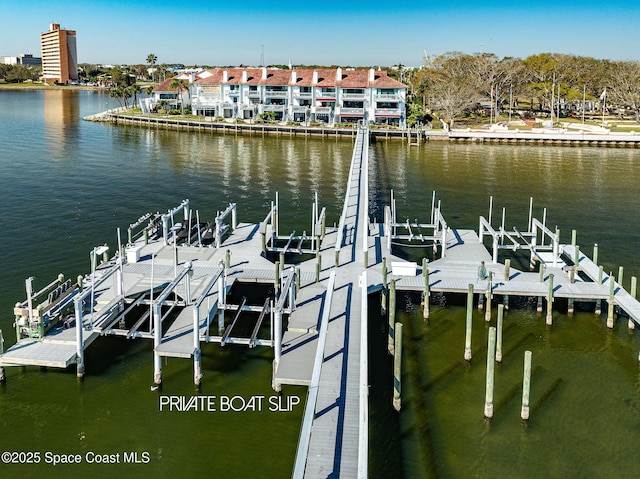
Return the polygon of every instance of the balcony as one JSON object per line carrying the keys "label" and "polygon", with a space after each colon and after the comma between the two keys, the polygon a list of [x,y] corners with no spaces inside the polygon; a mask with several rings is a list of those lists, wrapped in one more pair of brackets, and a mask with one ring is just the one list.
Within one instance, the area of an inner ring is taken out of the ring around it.
{"label": "balcony", "polygon": [[218,97],[199,96],[192,99],[192,105],[195,107],[216,106],[220,103],[220,98]]}
{"label": "balcony", "polygon": [[234,89],[236,90],[228,90],[228,95],[231,97],[238,97],[240,94],[240,90],[238,89]]}
{"label": "balcony", "polygon": [[328,114],[333,110],[332,107],[316,107],[315,109],[315,113],[318,114]]}
{"label": "balcony", "polygon": [[266,90],[265,93],[265,97],[272,98],[285,98],[289,95],[287,91],[278,91]]}
{"label": "balcony", "polygon": [[399,108],[376,108],[375,111],[375,116],[378,117],[400,117],[403,111]]}
{"label": "balcony", "polygon": [[340,108],[340,115],[345,115],[356,114],[363,115],[365,109],[361,108],[353,108],[344,107]]}
{"label": "balcony", "polygon": [[332,100],[336,99],[336,92],[334,91],[326,91],[316,90],[316,99],[319,100]]}
{"label": "balcony", "polygon": [[365,93],[347,93],[343,91],[341,94],[341,98],[344,100],[359,100],[361,101],[365,99]]}
{"label": "balcony", "polygon": [[260,92],[257,90],[249,90],[248,94],[246,95],[250,98],[260,98]]}
{"label": "balcony", "polygon": [[269,111],[278,112],[283,112],[287,109],[287,105],[270,105],[264,104],[266,105],[262,105],[262,111],[265,112]]}
{"label": "balcony", "polygon": [[295,113],[306,113],[310,108],[310,106],[299,106],[297,105],[292,107],[292,111]]}
{"label": "balcony", "polygon": [[297,92],[293,95],[298,98],[311,99],[312,97],[312,92]]}
{"label": "balcony", "polygon": [[401,101],[401,96],[397,93],[376,93],[375,95],[375,99],[377,100],[392,101]]}

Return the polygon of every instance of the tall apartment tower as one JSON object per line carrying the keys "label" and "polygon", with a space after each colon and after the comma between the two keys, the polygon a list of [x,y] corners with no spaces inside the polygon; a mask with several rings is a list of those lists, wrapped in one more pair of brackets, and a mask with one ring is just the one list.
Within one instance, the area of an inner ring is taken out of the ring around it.
{"label": "tall apartment tower", "polygon": [[61,30],[59,24],[51,24],[49,31],[41,34],[42,68],[43,76],[45,83],[56,83],[65,84],[72,80],[78,80],[78,70],[76,44],[76,32],[73,30]]}

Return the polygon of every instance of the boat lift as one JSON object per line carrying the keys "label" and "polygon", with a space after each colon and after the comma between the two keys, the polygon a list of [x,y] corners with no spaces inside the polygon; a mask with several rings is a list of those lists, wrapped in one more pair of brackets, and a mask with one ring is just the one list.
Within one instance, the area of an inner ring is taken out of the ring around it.
{"label": "boat lift", "polygon": [[[416,218],[413,223],[408,219],[404,222],[398,222],[396,200],[392,189],[390,205],[385,206],[384,213],[384,233],[387,240],[387,248],[390,255],[391,253],[392,244],[394,240],[413,241],[418,240],[423,243],[427,242],[428,245],[432,245],[435,253],[439,244],[441,251],[441,257],[446,257],[446,237],[448,226],[442,214],[441,205],[441,200],[436,204],[436,192],[434,191],[432,195],[432,199],[430,219],[430,223],[419,223]],[[398,228],[406,233],[398,233]]]}
{"label": "boat lift", "polygon": [[[533,217],[533,198],[530,198],[528,227],[526,232],[522,232],[513,226],[513,232],[505,230],[505,223],[506,209],[502,208],[502,219],[500,228],[496,231],[491,224],[493,204],[493,197],[490,197],[489,214],[488,221],[484,216],[480,216],[479,225],[479,241],[484,244],[484,237],[489,235],[492,239],[492,260],[494,264],[498,262],[498,249],[505,249],[515,251],[522,249],[531,251],[530,268],[534,269],[536,260],[542,263],[548,262],[539,252],[548,251],[552,253],[551,262],[554,267],[558,265],[560,253],[559,238],[559,233],[551,231],[546,225],[546,207],[543,211],[543,221]],[[549,240],[548,245],[546,241],[547,236]],[[509,244],[504,244],[506,239]]]}
{"label": "boat lift", "polygon": [[[326,233],[326,207],[319,211],[318,196],[316,192],[314,201],[312,205],[311,222],[311,233],[309,236],[305,230],[300,236],[294,230],[289,236],[280,236],[279,231],[279,198],[277,192],[275,202],[271,202],[271,207],[269,212],[265,218],[260,224],[259,230],[262,238],[262,249],[264,253],[277,253],[316,254],[319,250],[321,242],[323,241]],[[284,246],[277,246],[278,242],[287,240]],[[310,242],[310,248],[303,247],[304,242]]]}

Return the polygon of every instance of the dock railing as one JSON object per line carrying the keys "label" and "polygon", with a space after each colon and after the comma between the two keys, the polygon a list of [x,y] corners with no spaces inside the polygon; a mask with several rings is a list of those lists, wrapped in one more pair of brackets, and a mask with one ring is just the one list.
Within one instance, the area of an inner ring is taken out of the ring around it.
{"label": "dock railing", "polygon": [[300,435],[292,477],[295,479],[302,479],[304,475],[311,436],[311,431],[315,415],[321,372],[324,361],[324,353],[333,294],[335,282],[335,269],[330,274],[327,287],[320,327],[318,334],[318,340],[313,370],[309,387]]}

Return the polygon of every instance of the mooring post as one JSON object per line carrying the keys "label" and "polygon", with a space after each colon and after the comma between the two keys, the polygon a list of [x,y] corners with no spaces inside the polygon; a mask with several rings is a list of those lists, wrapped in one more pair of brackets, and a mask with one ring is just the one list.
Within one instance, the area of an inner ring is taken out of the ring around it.
{"label": "mooring post", "polygon": [[194,351],[193,355],[194,373],[194,383],[196,387],[200,386],[202,376],[201,355],[200,343],[199,330],[199,315],[198,308],[193,308],[193,343]]}
{"label": "mooring post", "polygon": [[466,320],[465,346],[464,355],[464,359],[467,361],[471,361],[472,357],[471,345],[472,331],[472,322],[473,304],[474,288],[473,284],[469,284],[468,287],[467,301]]}
{"label": "mooring post", "polygon": [[396,293],[395,279],[391,279],[390,286],[389,309],[388,315],[389,317],[388,346],[388,350],[389,354],[394,355],[394,348],[395,334],[394,330],[395,320]]}
{"label": "mooring post", "polygon": [[423,298],[423,317],[426,321],[429,317],[430,311],[429,312],[430,304],[429,306],[430,298],[429,271],[427,264],[427,259],[423,257],[423,277],[424,281]]}
{"label": "mooring post", "polygon": [[567,312],[570,316],[571,315],[574,313],[574,298],[568,298],[568,305]]}
{"label": "mooring post", "polygon": [[623,266],[619,266],[618,274],[617,279],[618,283],[622,288],[623,282],[623,278],[624,268]]}
{"label": "mooring post", "polygon": [[609,329],[613,329],[614,325],[614,305],[615,283],[615,277],[611,275],[612,271],[609,276],[610,286],[608,305],[607,326]]}
{"label": "mooring post", "polygon": [[[634,276],[631,277],[630,295],[631,295],[633,299],[636,299],[637,293],[637,278]],[[628,325],[628,329],[630,330],[634,330],[635,328],[635,324],[633,320],[629,316]]]}
{"label": "mooring post", "polygon": [[592,263],[593,262],[596,266],[598,263],[598,245],[596,242],[593,247]]}
{"label": "mooring post", "polygon": [[490,271],[487,286],[486,293],[485,322],[491,322],[492,304],[492,288],[493,272]]}
{"label": "mooring post", "polygon": [[598,284],[602,285],[603,283],[603,266],[601,265],[599,266],[598,277]]}
{"label": "mooring post", "polygon": [[402,331],[403,325],[398,321],[395,325],[395,342],[394,365],[394,385],[393,406],[396,411],[400,411],[401,407],[401,371],[402,349]]}
{"label": "mooring post", "polygon": [[576,245],[574,249],[574,257],[573,259],[576,272],[579,266],[580,250],[578,245]]}
{"label": "mooring post", "polygon": [[577,232],[574,228],[574,230],[572,230],[572,237],[571,244],[574,248],[576,246],[577,240]]}
{"label": "mooring post", "polygon": [[75,299],[74,304],[76,328],[76,350],[77,372],[77,378],[82,379],[85,373],[84,358],[83,332],[82,301],[79,299]]}
{"label": "mooring post", "polygon": [[279,276],[282,276],[283,272],[285,268],[285,256],[284,252],[280,252],[279,255]]}
{"label": "mooring post", "polygon": [[279,293],[280,287],[280,262],[276,261],[274,266],[275,268],[274,287],[276,295],[280,294]]}
{"label": "mooring post", "polygon": [[549,286],[547,302],[547,308],[546,325],[552,325],[553,317],[552,319],[553,296],[554,286],[553,284],[554,276],[551,272],[549,275]]}
{"label": "mooring post", "polygon": [[83,277],[83,275],[78,275],[76,281],[78,288],[82,289]]}
{"label": "mooring post", "polygon": [[501,363],[502,359],[502,338],[503,324],[504,310],[504,306],[500,304],[498,307],[497,325],[496,346],[495,361]]}
{"label": "mooring post", "polygon": [[489,330],[488,341],[487,362],[486,385],[486,390],[484,412],[484,416],[487,418],[493,418],[493,397],[494,381],[495,359],[496,327],[490,327]]}
{"label": "mooring post", "polygon": [[[224,330],[224,313],[226,305],[226,289],[225,272],[223,271],[218,278],[218,331],[221,336]],[[222,265],[222,262],[219,263]]]}
{"label": "mooring post", "polygon": [[531,366],[532,358],[532,352],[528,350],[524,354],[524,364],[523,385],[522,398],[521,419],[525,421],[529,419],[530,411],[529,405],[530,393]]}
{"label": "mooring post", "polygon": [[511,261],[510,259],[506,259],[505,261],[504,276],[504,280],[507,281],[509,280],[510,276],[510,267]]}
{"label": "mooring post", "polygon": [[161,385],[162,381],[162,359],[157,351],[161,343],[162,335],[161,303],[157,303],[153,305],[153,317],[152,319],[154,323],[154,384],[157,386]]}
{"label": "mooring post", "polygon": [[546,271],[546,267],[544,263],[540,263],[539,276],[539,282],[544,282],[544,276]]}
{"label": "mooring post", "polygon": [[[0,355],[4,353],[4,340],[2,331],[0,328]],[[0,383],[1,383],[5,382],[6,378],[5,371],[4,367],[0,367]]]}
{"label": "mooring post", "polygon": [[386,263],[386,257],[382,257],[382,278],[381,301],[381,315],[385,316],[387,308],[387,295],[388,273]]}

